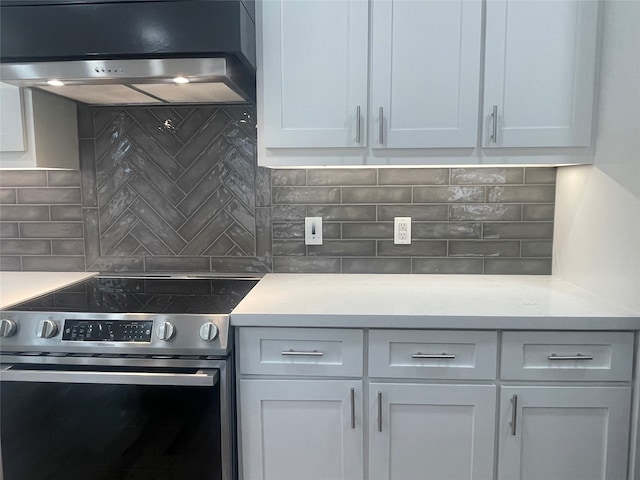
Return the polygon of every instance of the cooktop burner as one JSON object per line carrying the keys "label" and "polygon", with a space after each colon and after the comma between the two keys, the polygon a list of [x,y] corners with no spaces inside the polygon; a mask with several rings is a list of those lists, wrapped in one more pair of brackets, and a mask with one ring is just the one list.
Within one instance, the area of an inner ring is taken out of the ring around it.
{"label": "cooktop burner", "polygon": [[258,281],[254,278],[186,278],[164,277],[95,277],[88,280],[17,305],[12,306],[7,310],[16,311],[79,312],[104,313],[147,313],[151,314],[170,313],[193,314],[229,314]]}

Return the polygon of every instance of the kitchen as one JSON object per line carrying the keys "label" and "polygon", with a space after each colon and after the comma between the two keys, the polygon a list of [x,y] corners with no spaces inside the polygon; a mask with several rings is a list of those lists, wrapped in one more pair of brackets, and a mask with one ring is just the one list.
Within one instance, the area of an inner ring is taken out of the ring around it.
{"label": "kitchen", "polygon": [[[599,90],[592,156],[591,165],[554,167],[572,162],[564,158],[540,165],[521,158],[507,169],[499,157],[491,168],[471,168],[489,161],[476,159],[470,149],[448,160],[440,147],[430,168],[415,168],[425,157],[407,156],[378,169],[388,158],[362,146],[345,152],[345,147],[332,146],[329,153],[306,148],[274,151],[262,146],[260,109],[265,107],[258,87],[258,112],[243,105],[159,107],[77,107],[80,172],[49,170],[2,170],[2,277],[11,278],[9,271],[98,272],[116,274],[211,274],[260,275],[268,273],[390,274],[516,274],[563,280],[634,312],[640,311],[640,281],[638,183],[638,109],[630,108],[638,103],[637,7],[634,2],[603,2],[599,16],[602,26]],[[367,116],[366,97],[360,107],[360,141],[371,146],[378,140],[377,104]],[[324,245],[304,245],[305,217],[323,217]],[[393,244],[393,217],[412,217],[412,245]],[[637,394],[628,451],[637,450]],[[424,321],[398,328],[463,328]],[[257,156],[260,165],[288,164],[292,169],[256,167],[256,121],[258,125]],[[414,289],[430,275],[409,275]],[[308,168],[316,158],[333,167],[322,169]],[[638,460],[628,470],[629,479],[638,477]],[[489,110],[479,129],[492,128]],[[320,83],[311,75],[305,79],[309,89]],[[351,117],[349,139],[354,139],[355,117]],[[365,168],[341,168],[356,161]],[[509,329],[503,324],[488,324],[495,330]],[[375,412],[369,412],[368,423],[375,424]],[[516,278],[505,275],[503,282],[517,282]],[[328,323],[321,326],[341,328],[345,325]],[[482,275],[465,275],[463,282]],[[464,292],[480,287],[469,285]]]}

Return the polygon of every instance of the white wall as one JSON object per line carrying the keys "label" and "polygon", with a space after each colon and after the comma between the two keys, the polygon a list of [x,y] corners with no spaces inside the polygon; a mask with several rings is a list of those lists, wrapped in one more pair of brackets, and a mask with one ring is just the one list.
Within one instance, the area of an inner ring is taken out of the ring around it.
{"label": "white wall", "polygon": [[600,95],[596,144],[595,166],[564,167],[558,168],[553,274],[578,286],[640,312],[640,0],[605,0],[604,13]]}

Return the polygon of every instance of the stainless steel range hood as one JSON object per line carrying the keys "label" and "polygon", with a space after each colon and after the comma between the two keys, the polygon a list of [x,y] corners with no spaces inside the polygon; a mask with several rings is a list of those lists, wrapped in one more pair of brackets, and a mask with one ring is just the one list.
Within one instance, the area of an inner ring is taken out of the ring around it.
{"label": "stainless steel range hood", "polygon": [[106,105],[222,103],[251,102],[255,100],[255,28],[250,5],[240,0],[131,0],[126,2],[107,0],[59,0],[52,2],[37,0],[8,0],[0,3],[0,78],[2,82],[25,87],[35,87],[88,104]]}

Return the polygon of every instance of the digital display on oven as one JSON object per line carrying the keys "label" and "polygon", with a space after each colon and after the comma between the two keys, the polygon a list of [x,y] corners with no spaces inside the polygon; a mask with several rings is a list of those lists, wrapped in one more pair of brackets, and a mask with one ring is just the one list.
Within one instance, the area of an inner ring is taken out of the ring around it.
{"label": "digital display on oven", "polygon": [[105,320],[75,320],[66,319],[64,323],[63,335],[62,340],[71,341],[95,341],[124,342],[151,342],[151,336],[153,321],[127,321]]}

